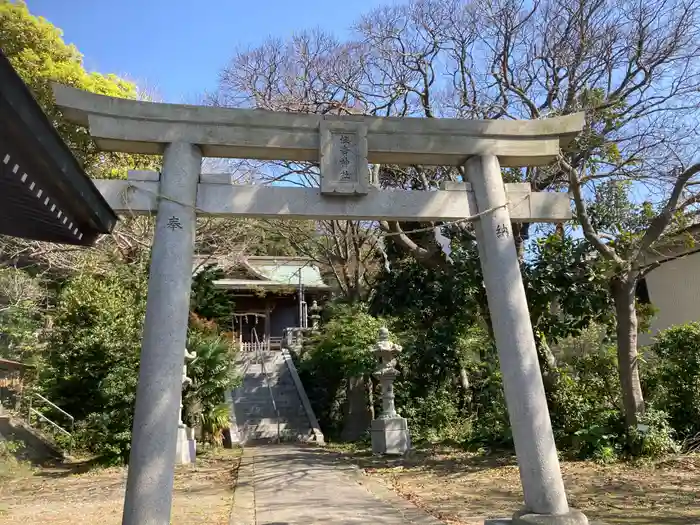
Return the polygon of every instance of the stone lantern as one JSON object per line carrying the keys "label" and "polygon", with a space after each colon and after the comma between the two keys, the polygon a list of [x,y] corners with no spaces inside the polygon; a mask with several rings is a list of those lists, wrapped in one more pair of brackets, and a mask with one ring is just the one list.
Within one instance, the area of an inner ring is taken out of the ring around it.
{"label": "stone lantern", "polygon": [[394,399],[393,382],[399,374],[395,367],[397,354],[401,352],[402,346],[389,341],[389,330],[383,326],[379,331],[377,343],[374,348],[374,352],[380,360],[380,364],[374,374],[379,379],[382,393],[382,411],[379,417],[372,421],[371,428],[372,448],[374,453],[381,454],[393,454],[400,455],[405,453],[410,447],[410,437],[406,419],[402,417],[396,412]]}
{"label": "stone lantern", "polygon": [[320,314],[321,308],[318,304],[316,300],[314,300],[310,308],[309,307],[311,323],[311,329],[316,332],[319,328],[320,320],[321,317]]}

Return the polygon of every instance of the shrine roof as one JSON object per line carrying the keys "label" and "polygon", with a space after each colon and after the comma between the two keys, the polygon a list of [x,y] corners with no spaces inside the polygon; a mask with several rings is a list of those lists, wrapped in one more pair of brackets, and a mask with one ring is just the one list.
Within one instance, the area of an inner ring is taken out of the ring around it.
{"label": "shrine roof", "polygon": [[0,50],[0,234],[36,240],[78,245],[92,245],[99,235],[109,233],[116,223],[117,217],[82,169],[5,55]]}
{"label": "shrine roof", "polygon": [[226,271],[231,276],[214,282],[216,287],[230,289],[248,289],[256,287],[268,288],[272,289],[298,286],[301,278],[301,284],[308,289],[329,289],[328,285],[324,283],[319,269],[312,259],[303,257],[249,256],[240,259],[237,263],[230,266]]}

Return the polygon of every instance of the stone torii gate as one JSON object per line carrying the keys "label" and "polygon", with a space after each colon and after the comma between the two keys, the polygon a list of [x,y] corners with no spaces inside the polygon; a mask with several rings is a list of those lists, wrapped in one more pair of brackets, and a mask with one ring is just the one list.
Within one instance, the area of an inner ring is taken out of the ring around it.
{"label": "stone torii gate", "polygon": [[[86,126],[102,150],[147,154],[165,154],[162,173],[139,173],[135,179],[93,181],[117,213],[157,213],[130,459],[123,518],[123,525],[168,525],[170,518],[183,351],[186,339],[196,214],[219,216],[408,221],[475,220],[478,245],[526,506],[513,516],[513,523],[562,524],[587,524],[586,516],[569,508],[558,461],[517,254],[510,232],[510,222],[562,222],[572,217],[567,194],[531,192],[528,184],[503,184],[500,166],[535,166],[549,163],[583,127],[583,114],[533,121],[477,121],[450,119],[387,118],[356,116],[330,116],[154,103],[110,98],[55,84],[54,91],[57,104],[69,120]],[[320,162],[321,188],[299,188],[232,185],[226,175],[201,175],[202,156]],[[370,181],[368,163],[465,166],[468,183],[448,183],[439,191],[381,191]]]}

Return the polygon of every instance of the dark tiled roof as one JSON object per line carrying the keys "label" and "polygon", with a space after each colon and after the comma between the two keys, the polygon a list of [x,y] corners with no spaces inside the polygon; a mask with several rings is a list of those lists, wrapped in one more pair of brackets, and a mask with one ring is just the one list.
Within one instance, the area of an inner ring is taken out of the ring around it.
{"label": "dark tiled roof", "polygon": [[102,197],[58,134],[24,83],[0,49],[0,234],[22,237],[35,240],[90,246],[100,234],[110,233],[117,220],[116,215]]}

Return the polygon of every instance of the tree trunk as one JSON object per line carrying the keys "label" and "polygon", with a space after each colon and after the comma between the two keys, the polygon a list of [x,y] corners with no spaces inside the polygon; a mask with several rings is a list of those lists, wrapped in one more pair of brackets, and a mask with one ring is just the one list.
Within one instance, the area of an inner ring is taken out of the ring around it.
{"label": "tree trunk", "polygon": [[524,258],[526,241],[529,239],[530,223],[511,223],[511,230],[513,234],[513,238],[516,249],[518,260],[522,263]]}
{"label": "tree trunk", "polygon": [[547,391],[551,390],[554,386],[559,374],[557,370],[558,364],[556,357],[548,344],[544,335],[540,333],[536,333],[536,345],[543,382]]}
{"label": "tree trunk", "polygon": [[469,391],[470,386],[469,381],[468,374],[465,368],[461,366],[459,368],[459,376],[460,384],[466,395]]}
{"label": "tree trunk", "polygon": [[639,373],[637,334],[637,316],[635,306],[635,296],[637,276],[626,276],[622,278],[613,278],[611,285],[616,313],[617,328],[616,326],[618,366],[622,392],[625,420],[628,427],[636,427],[638,415],[643,414],[645,408]]}
{"label": "tree trunk", "polygon": [[365,382],[367,389],[368,408],[370,416],[370,420],[374,420],[376,417],[374,403],[374,383],[371,376],[366,378]]}
{"label": "tree trunk", "polygon": [[357,376],[349,378],[347,389],[347,396],[345,410],[345,418],[341,436],[341,440],[350,442],[359,440],[365,434],[371,423],[372,419],[368,404],[367,393],[367,388],[363,376]]}
{"label": "tree trunk", "polygon": [[471,402],[471,395],[469,377],[467,371],[461,364],[458,368],[459,375],[458,373],[459,382],[462,391],[461,400],[461,404],[462,408],[468,407]]}

